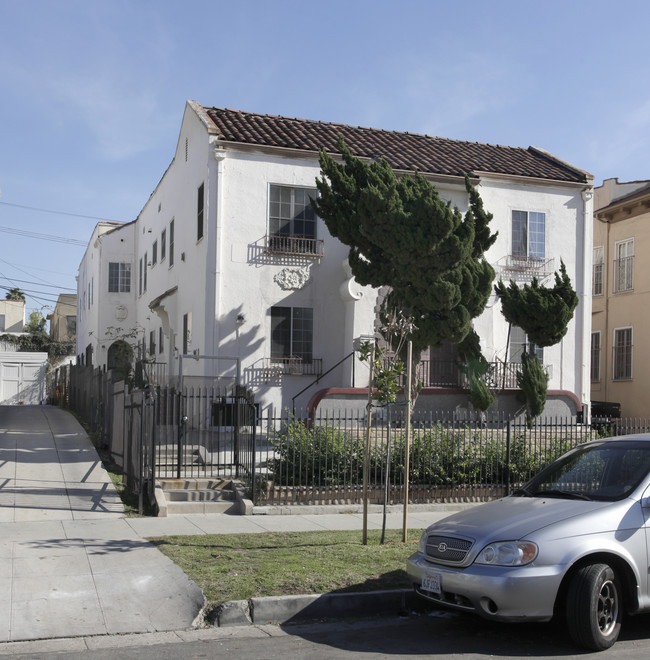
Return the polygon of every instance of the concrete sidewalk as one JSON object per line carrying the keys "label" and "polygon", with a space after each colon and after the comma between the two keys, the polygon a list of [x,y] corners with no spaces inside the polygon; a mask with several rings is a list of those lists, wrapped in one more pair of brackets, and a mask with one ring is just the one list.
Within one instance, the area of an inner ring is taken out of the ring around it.
{"label": "concrete sidewalk", "polygon": [[0,641],[8,641],[89,635],[176,630],[191,627],[204,605],[203,593],[178,567],[139,535],[124,519],[122,504],[88,437],[71,414],[46,406],[4,407],[0,409],[0,591]]}
{"label": "concrete sidewalk", "polygon": [[[200,589],[175,565],[145,539],[158,536],[362,529],[363,519],[361,512],[288,515],[270,515],[271,509],[255,509],[257,515],[198,514],[153,518],[124,518],[122,504],[88,437],[71,414],[49,406],[0,407],[0,593],[8,595],[0,601],[0,642],[183,630],[190,629],[202,613],[205,599]],[[409,528],[423,528],[460,507],[440,507],[426,512],[420,508],[409,514]],[[381,529],[382,515],[375,506],[368,519],[369,529]],[[394,512],[387,515],[388,528],[402,527],[402,512]]]}

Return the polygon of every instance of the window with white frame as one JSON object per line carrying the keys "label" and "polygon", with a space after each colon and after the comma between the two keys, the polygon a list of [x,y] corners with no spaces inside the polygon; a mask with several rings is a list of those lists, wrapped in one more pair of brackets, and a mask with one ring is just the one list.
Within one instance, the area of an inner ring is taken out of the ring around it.
{"label": "window with white frame", "polygon": [[601,358],[601,335],[600,331],[591,332],[591,366],[590,370],[591,376],[591,382],[600,382]]}
{"label": "window with white frame", "polygon": [[530,341],[523,329],[517,326],[512,326],[510,332],[509,354],[510,356],[509,361],[515,363],[522,363],[522,355],[525,351],[528,355],[535,354],[543,364],[543,348],[536,345]]}
{"label": "window with white frame", "polygon": [[310,254],[320,255],[322,241],[316,241],[316,216],[310,201],[310,195],[314,196],[317,191],[310,189],[275,185],[271,185],[269,191],[269,232],[267,248],[272,252]]}
{"label": "window with white frame", "polygon": [[131,264],[129,263],[109,262],[109,273],[108,292],[126,293],[130,292],[131,274]]}
{"label": "window with white frame", "polygon": [[604,292],[603,280],[604,260],[604,251],[603,246],[598,246],[593,248],[593,263],[592,286],[592,296],[602,296]]}
{"label": "window with white frame", "polygon": [[153,242],[152,247],[152,266],[156,265],[158,258],[158,242],[157,240]]}
{"label": "window with white frame", "polygon": [[512,210],[512,255],[520,259],[541,260],[545,258],[545,213],[528,211]]}
{"label": "window with white frame", "polygon": [[614,292],[617,293],[633,290],[634,284],[633,272],[634,268],[634,239],[630,238],[616,243],[615,246]]}
{"label": "window with white frame", "polygon": [[311,308],[277,306],[271,308],[271,359],[281,362],[289,358],[295,358],[307,363],[311,363],[313,358],[313,312]]}
{"label": "window with white frame", "polygon": [[632,327],[620,328],[614,330],[613,363],[613,380],[630,380],[632,377],[632,355],[633,351],[632,334]]}
{"label": "window with white frame", "polygon": [[160,246],[160,255],[161,263],[164,259],[165,261],[166,253],[166,229],[163,229],[161,233]]}

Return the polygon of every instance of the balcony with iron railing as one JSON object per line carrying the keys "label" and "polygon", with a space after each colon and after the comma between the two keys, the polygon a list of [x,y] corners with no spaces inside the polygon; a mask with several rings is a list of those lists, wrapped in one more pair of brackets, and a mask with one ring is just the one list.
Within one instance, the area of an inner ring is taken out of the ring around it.
{"label": "balcony with iron railing", "polygon": [[322,373],[322,358],[312,358],[308,359],[300,357],[291,356],[289,357],[279,357],[267,358],[265,368],[269,372],[279,375],[299,375],[320,376]]}
{"label": "balcony with iron railing", "polygon": [[323,240],[296,236],[268,235],[265,238],[265,249],[267,253],[283,255],[302,256],[307,256],[320,258],[324,256],[324,244]]}
{"label": "balcony with iron railing", "polygon": [[529,282],[534,278],[542,280],[551,275],[554,270],[554,259],[524,255],[507,255],[497,262],[497,269],[503,278],[514,281]]}
{"label": "balcony with iron railing", "polygon": [[[468,381],[466,375],[461,371],[459,363],[452,360],[423,360],[418,364],[417,373],[418,381],[425,387],[468,388]],[[490,389],[495,391],[504,390],[514,390],[519,389],[517,382],[517,374],[521,368],[521,362],[505,362],[498,360],[489,363],[489,367],[484,379]],[[548,375],[552,377],[552,365],[545,365],[544,369]]]}

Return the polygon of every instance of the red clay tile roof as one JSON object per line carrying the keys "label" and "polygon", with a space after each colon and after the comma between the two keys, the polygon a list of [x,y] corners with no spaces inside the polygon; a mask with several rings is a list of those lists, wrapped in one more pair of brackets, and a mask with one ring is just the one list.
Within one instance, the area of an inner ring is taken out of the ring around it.
{"label": "red clay tile roof", "polygon": [[286,148],[314,152],[322,148],[331,153],[337,152],[338,135],[342,135],[348,148],[357,156],[369,158],[383,157],[394,169],[457,176],[461,176],[465,173],[486,172],[578,183],[587,183],[587,173],[537,149],[528,149],[462,141],[425,135],[351,126],[340,124],[250,113],[221,108],[202,108],[214,125],[215,132],[223,141],[255,145]]}

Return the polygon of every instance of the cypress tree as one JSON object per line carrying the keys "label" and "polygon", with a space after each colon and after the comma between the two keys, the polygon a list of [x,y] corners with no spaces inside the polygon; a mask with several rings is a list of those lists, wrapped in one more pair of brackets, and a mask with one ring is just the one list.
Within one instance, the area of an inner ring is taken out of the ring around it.
{"label": "cypress tree", "polygon": [[[531,283],[520,287],[513,281],[507,286],[500,280],[494,289],[501,300],[502,313],[508,322],[523,329],[526,333],[529,341],[540,347],[547,347],[558,343],[565,335],[578,303],[578,297],[572,286],[564,264],[561,260],[560,273],[555,272],[555,285],[551,288],[541,286],[535,277]],[[517,375],[517,381],[526,403],[526,413],[528,424],[544,410],[548,381],[548,376],[544,371],[543,366],[537,356],[523,352],[521,370]]]}
{"label": "cypress tree", "polygon": [[[330,233],[350,248],[348,257],[353,275],[360,284],[376,287],[388,286],[390,290],[382,303],[381,316],[387,318],[396,311],[414,322],[409,338],[413,343],[414,362],[419,362],[421,352],[429,347],[439,347],[445,341],[460,345],[472,330],[471,321],[482,313],[489,298],[495,273],[483,255],[496,239],[489,226],[492,215],[485,211],[480,195],[465,175],[465,184],[469,199],[468,211],[463,215],[458,208],[443,200],[435,187],[419,173],[397,177],[385,158],[367,163],[353,156],[340,137],[338,146],[344,162],[339,163],[323,150],[320,154],[321,177],[315,180],[320,196],[312,201],[313,207],[326,224]],[[396,338],[385,335],[387,341],[393,345]]]}

